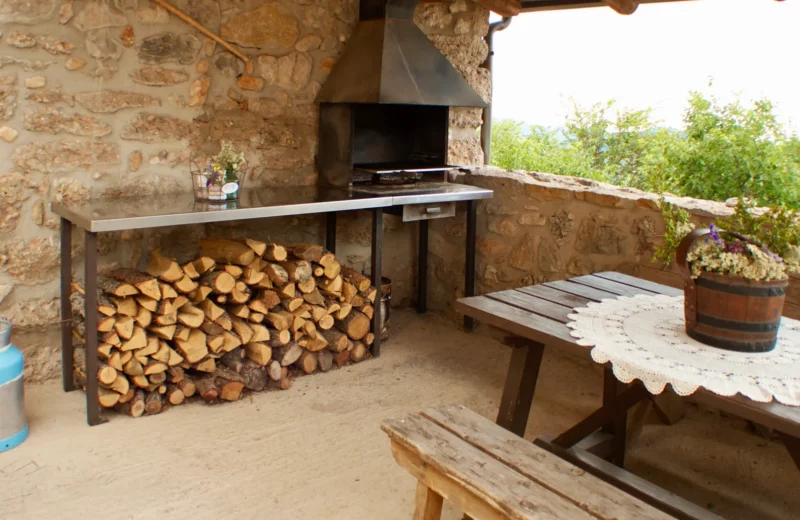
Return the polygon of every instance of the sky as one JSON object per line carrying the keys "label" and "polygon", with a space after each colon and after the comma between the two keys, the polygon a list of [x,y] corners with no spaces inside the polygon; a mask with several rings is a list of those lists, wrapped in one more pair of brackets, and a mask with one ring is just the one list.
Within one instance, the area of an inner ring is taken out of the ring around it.
{"label": "sky", "polygon": [[768,97],[776,106],[775,113],[796,132],[800,129],[800,0],[698,0],[641,6],[631,16],[623,16],[606,7],[544,12],[524,13],[513,19],[509,29],[495,34],[493,118],[522,120],[527,123],[555,127],[562,126],[572,98],[583,107],[615,98],[620,106],[631,108],[654,108],[654,118],[669,127],[681,128],[689,91],[699,90],[725,101],[740,93],[744,101]]}

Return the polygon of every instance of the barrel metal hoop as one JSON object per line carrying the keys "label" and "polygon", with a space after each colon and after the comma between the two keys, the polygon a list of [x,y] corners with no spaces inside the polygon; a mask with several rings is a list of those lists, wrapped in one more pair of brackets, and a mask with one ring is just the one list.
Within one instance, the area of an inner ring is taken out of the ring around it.
{"label": "barrel metal hoop", "polygon": [[776,332],[779,328],[780,324],[780,320],[776,322],[765,322],[763,323],[728,320],[699,313],[697,315],[697,323],[723,329],[745,332],[762,333]]}
{"label": "barrel metal hoop", "polygon": [[786,290],[785,286],[781,287],[762,287],[747,285],[734,285],[715,281],[701,276],[694,280],[697,286],[730,294],[757,297],[776,297],[785,295]]}
{"label": "barrel metal hoop", "polygon": [[723,339],[707,335],[692,329],[687,328],[686,332],[690,337],[707,345],[720,348],[731,351],[753,353],[762,353],[772,351],[775,347],[777,340],[756,342],[758,341],[738,341]]}

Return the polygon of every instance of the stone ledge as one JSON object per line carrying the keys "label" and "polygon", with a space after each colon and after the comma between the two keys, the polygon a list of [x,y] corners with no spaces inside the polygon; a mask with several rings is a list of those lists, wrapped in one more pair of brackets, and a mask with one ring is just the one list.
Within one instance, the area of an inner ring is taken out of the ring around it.
{"label": "stone ledge", "polygon": [[[624,188],[584,178],[517,170],[506,170],[489,166],[470,167],[463,179],[464,183],[501,191],[510,189],[515,192],[524,192],[528,197],[543,202],[557,200],[579,200],[602,207],[625,209],[638,208],[659,211],[658,202],[662,199],[660,195],[632,188]],[[686,197],[667,195],[666,200],[699,217],[719,217],[728,216],[733,213],[733,209],[724,203]]]}

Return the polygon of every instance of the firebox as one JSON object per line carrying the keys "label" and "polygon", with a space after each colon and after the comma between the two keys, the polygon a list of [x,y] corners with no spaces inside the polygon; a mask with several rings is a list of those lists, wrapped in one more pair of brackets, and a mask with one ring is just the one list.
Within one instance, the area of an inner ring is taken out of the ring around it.
{"label": "firebox", "polygon": [[456,167],[447,163],[449,135],[449,112],[451,106],[482,107],[487,105],[412,20],[417,0],[362,0],[360,6],[360,20],[345,50],[316,99],[320,104],[320,134],[317,164],[321,184],[345,188],[361,183],[388,184],[405,184],[423,181],[446,181],[445,171]]}

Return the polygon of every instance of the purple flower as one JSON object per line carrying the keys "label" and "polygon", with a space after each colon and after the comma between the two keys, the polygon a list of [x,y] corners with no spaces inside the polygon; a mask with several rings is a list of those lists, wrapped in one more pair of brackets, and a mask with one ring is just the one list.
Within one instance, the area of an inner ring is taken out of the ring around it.
{"label": "purple flower", "polygon": [[710,234],[706,236],[705,241],[707,243],[709,242],[709,238],[713,241],[716,246],[721,247],[725,246],[725,242],[720,236],[718,227],[712,223],[709,227]]}

